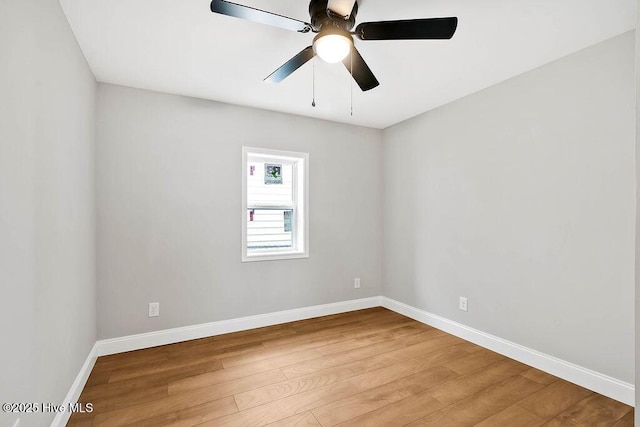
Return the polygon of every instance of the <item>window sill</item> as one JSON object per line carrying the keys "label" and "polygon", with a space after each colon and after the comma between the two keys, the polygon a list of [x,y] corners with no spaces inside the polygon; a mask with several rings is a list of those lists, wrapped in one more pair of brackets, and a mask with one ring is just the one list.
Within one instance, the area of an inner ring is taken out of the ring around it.
{"label": "window sill", "polygon": [[281,260],[298,259],[309,258],[309,254],[304,252],[271,252],[267,253],[263,253],[247,255],[248,254],[243,254],[242,258],[242,262],[248,262],[271,261]]}

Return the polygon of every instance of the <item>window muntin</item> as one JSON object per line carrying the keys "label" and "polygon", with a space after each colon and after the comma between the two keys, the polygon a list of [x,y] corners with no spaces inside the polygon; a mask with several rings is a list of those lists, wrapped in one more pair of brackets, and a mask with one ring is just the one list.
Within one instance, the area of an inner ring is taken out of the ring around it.
{"label": "window muntin", "polygon": [[242,262],[308,257],[308,215],[307,202],[308,174],[307,169],[308,157],[307,153],[298,153],[243,147],[243,225]]}

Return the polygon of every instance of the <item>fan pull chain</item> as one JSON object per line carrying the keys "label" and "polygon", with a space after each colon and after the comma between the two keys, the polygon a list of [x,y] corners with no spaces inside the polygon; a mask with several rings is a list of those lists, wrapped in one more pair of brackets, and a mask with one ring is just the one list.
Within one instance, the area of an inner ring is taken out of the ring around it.
{"label": "fan pull chain", "polygon": [[315,97],[315,57],[313,60],[312,84],[312,107],[316,108]]}

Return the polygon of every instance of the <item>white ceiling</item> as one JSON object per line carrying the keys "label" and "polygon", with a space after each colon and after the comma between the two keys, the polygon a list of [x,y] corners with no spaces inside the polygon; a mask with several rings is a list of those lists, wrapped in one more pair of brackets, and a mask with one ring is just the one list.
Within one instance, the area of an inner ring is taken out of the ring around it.
{"label": "white ceiling", "polygon": [[[265,83],[262,79],[313,41],[313,34],[302,34],[211,13],[208,0],[59,0],[97,81],[208,99],[377,128],[384,128],[634,28],[636,20],[634,0],[361,0],[356,23],[369,21],[454,16],[459,18],[458,30],[452,40],[424,41],[356,41],[356,45],[382,85],[368,92],[360,92],[342,64],[328,65],[317,58],[305,65],[280,84]],[[300,0],[235,0],[236,2],[309,22],[308,2]],[[313,62],[316,70],[316,108],[311,107]],[[353,117],[349,111],[353,87]]]}

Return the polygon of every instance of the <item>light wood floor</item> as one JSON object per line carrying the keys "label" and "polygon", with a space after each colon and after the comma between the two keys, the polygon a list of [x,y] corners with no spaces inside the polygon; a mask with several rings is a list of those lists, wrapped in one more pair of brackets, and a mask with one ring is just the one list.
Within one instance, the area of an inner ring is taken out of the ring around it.
{"label": "light wood floor", "polygon": [[371,426],[555,426],[568,425],[591,426],[633,426],[633,408],[382,308],[374,308],[98,358],[79,401],[94,404],[95,411],[89,414],[74,414],[68,425],[205,426],[233,425],[322,426],[344,425]]}

